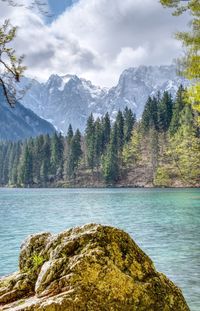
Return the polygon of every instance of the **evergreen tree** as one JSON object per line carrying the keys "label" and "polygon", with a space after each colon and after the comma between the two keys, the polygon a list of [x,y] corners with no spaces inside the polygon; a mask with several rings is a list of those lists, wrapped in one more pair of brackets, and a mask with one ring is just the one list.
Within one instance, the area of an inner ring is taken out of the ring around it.
{"label": "evergreen tree", "polygon": [[61,178],[62,180],[63,174],[63,161],[64,141],[62,136],[60,133],[59,135],[55,132],[51,140],[51,170],[53,175],[56,176],[57,179]]}
{"label": "evergreen tree", "polygon": [[81,145],[81,134],[79,130],[77,130],[71,141],[70,146],[68,158],[67,164],[68,162],[67,169],[67,174],[70,179],[72,178],[74,179],[76,175],[76,171],[78,167],[79,162],[82,154]]}
{"label": "evergreen tree", "polygon": [[1,143],[0,156],[0,184],[5,186],[8,180],[8,165],[7,161],[8,157],[8,144],[10,143],[3,142]]}
{"label": "evergreen tree", "polygon": [[48,176],[49,168],[48,164],[45,159],[43,160],[42,161],[40,168],[40,182],[44,185],[46,185],[47,181],[48,183],[49,174]]}
{"label": "evergreen tree", "polygon": [[110,140],[111,129],[111,125],[110,118],[108,113],[106,113],[106,114],[102,121],[102,147],[103,151],[105,151],[108,144]]}
{"label": "evergreen tree", "polygon": [[85,133],[86,151],[87,165],[88,163],[89,168],[91,168],[93,172],[93,170],[95,166],[95,127],[93,115],[91,114],[88,119],[87,122]]}
{"label": "evergreen tree", "polygon": [[95,122],[95,140],[94,144],[95,160],[95,166],[98,168],[100,164],[100,159],[103,152],[103,136],[101,123],[99,118],[97,118],[97,120]]}
{"label": "evergreen tree", "polygon": [[122,112],[119,110],[117,115],[115,123],[116,124],[117,132],[117,136],[116,134],[117,139],[117,143],[118,151],[120,151],[121,152],[123,148],[124,142],[124,120]]}
{"label": "evergreen tree", "polygon": [[177,92],[175,101],[173,107],[172,113],[172,117],[169,130],[170,130],[170,133],[172,136],[176,133],[178,129],[181,125],[181,120],[180,116],[185,105],[185,100],[186,92],[182,85],[181,85],[178,90]]}
{"label": "evergreen tree", "polygon": [[64,162],[64,138],[60,132],[59,137],[59,157],[60,161],[59,159],[58,172],[58,179],[63,179]]}
{"label": "evergreen tree", "polygon": [[80,159],[82,155],[81,142],[81,134],[79,130],[80,129],[77,129],[74,136],[75,149],[76,159],[77,164]]}
{"label": "evergreen tree", "polygon": [[13,153],[14,151],[13,163],[9,176],[9,180],[10,184],[15,185],[19,184],[18,183],[18,167],[21,151],[21,144],[22,143],[18,142],[16,144],[15,142],[13,149],[14,147],[14,149]]}
{"label": "evergreen tree", "polygon": [[40,169],[40,180],[45,186],[48,181],[49,181],[49,177],[51,166],[51,161],[50,163],[51,157],[51,151],[50,138],[48,134],[44,136],[43,147],[43,156],[41,160]]}
{"label": "evergreen tree", "polygon": [[136,121],[136,115],[134,114],[133,113],[131,109],[128,109],[128,107],[126,107],[124,113],[124,139],[125,143],[128,143],[130,141],[132,134],[133,127]]}
{"label": "evergreen tree", "polygon": [[118,141],[118,136],[117,138],[118,132],[117,123],[115,123],[111,133],[111,138],[110,143],[107,148],[107,151],[103,157],[102,163],[102,167],[103,175],[104,179],[107,184],[113,184],[117,182],[119,178],[119,168],[118,149],[117,145]]}
{"label": "evergreen tree", "polygon": [[23,152],[22,157],[20,171],[20,180],[23,185],[27,186],[31,186],[33,183],[33,157],[32,152],[29,147],[27,142],[26,141]]}
{"label": "evergreen tree", "polygon": [[[168,92],[164,92],[162,99],[159,101],[158,106],[158,127],[160,132],[166,132],[168,129],[171,121],[172,115],[172,110],[173,104],[171,96]],[[154,124],[155,129],[156,129],[156,125]]]}
{"label": "evergreen tree", "polygon": [[60,161],[59,152],[59,141],[57,133],[55,132],[51,139],[51,170],[53,175],[56,175],[57,169]]}
{"label": "evergreen tree", "polygon": [[142,120],[141,122],[144,133],[149,131],[151,127],[154,127],[157,131],[158,127],[158,102],[157,98],[153,97],[154,98],[149,97],[145,106],[144,109],[142,116]]}
{"label": "evergreen tree", "polygon": [[66,138],[64,142],[63,159],[63,175],[65,180],[67,180],[69,176],[69,157],[71,150],[71,142],[73,138],[74,134],[73,129],[71,123],[68,128],[67,134]]}
{"label": "evergreen tree", "polygon": [[72,139],[74,134],[73,133],[72,125],[70,124],[68,128],[67,135],[67,144],[70,145]]}
{"label": "evergreen tree", "polygon": [[6,150],[4,161],[3,174],[3,179],[5,184],[7,185],[9,182],[9,171],[11,167],[12,161],[12,149],[13,143],[8,143]]}
{"label": "evergreen tree", "polygon": [[43,135],[39,135],[41,136],[36,137],[32,143],[33,155],[34,159],[33,163],[34,179],[37,184],[41,183],[40,182],[40,177],[41,167],[44,156],[43,146],[44,144],[44,139]]}

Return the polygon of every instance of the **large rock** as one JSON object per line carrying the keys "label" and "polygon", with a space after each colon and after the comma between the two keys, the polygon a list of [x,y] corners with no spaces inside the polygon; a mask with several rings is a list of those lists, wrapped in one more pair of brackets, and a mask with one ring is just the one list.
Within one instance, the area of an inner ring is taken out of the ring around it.
{"label": "large rock", "polygon": [[164,275],[156,271],[151,260],[134,242],[127,233],[115,228],[93,224],[64,231],[56,236],[49,233],[42,233],[28,237],[22,246],[19,261],[19,272],[0,280],[0,310],[47,311],[68,311],[89,310],[93,311],[104,310],[144,311],[163,310],[183,311],[189,309],[180,290]]}

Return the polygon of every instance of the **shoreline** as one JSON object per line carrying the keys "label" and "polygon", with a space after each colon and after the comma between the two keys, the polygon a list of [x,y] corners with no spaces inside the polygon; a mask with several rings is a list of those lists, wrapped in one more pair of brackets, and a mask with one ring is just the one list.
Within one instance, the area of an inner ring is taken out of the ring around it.
{"label": "shoreline", "polygon": [[0,189],[200,189],[200,186],[170,186],[172,187],[166,186],[159,187],[153,186],[130,186],[126,185],[124,186],[88,186],[82,187],[78,186],[64,187],[55,186],[49,187],[45,186],[37,187],[24,187],[4,186],[0,186]]}

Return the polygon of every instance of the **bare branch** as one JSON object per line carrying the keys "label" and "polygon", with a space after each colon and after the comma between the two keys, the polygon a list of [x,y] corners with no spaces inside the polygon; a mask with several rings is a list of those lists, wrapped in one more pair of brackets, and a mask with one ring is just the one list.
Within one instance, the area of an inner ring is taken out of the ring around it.
{"label": "bare branch", "polygon": [[16,83],[18,83],[23,75],[24,70],[25,71],[26,67],[22,66],[23,56],[17,57],[15,54],[15,50],[11,47],[9,45],[15,37],[17,28],[11,26],[7,19],[0,28],[0,86],[3,90],[5,97],[7,101],[10,106],[14,106],[16,99]]}
{"label": "bare branch", "polygon": [[33,10],[34,9],[38,10],[39,13],[45,16],[50,18],[54,16],[54,15],[49,12],[48,1],[34,0],[32,1],[30,5],[27,6],[27,5],[23,3],[19,3],[19,1],[15,0],[0,0],[1,1],[8,4],[9,6],[16,7],[24,7],[29,10]]}

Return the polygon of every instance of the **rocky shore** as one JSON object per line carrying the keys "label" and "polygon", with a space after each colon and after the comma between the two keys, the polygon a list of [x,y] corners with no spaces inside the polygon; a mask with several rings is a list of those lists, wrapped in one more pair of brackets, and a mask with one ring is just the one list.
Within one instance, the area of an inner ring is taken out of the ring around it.
{"label": "rocky shore", "polygon": [[56,235],[48,233],[42,233],[29,236],[22,245],[19,258],[19,271],[9,276],[0,279],[0,310],[23,311],[100,311],[137,311],[188,311],[189,309],[180,289],[176,286],[164,275],[156,271],[151,260],[136,244],[127,233],[112,227],[93,224],[71,229]]}

